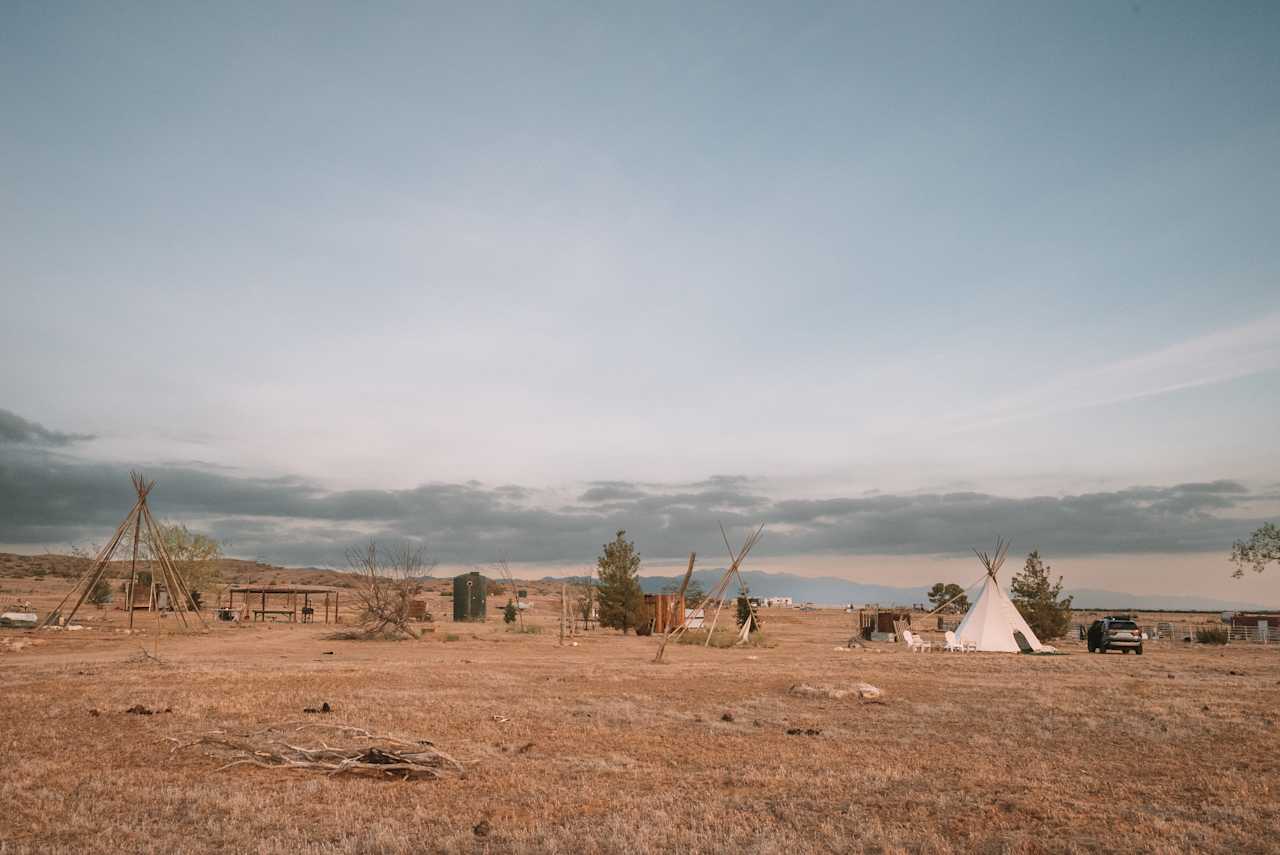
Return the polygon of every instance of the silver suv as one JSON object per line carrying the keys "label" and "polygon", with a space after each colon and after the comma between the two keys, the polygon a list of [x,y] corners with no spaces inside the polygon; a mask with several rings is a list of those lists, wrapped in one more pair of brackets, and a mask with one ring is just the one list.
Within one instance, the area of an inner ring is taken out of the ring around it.
{"label": "silver suv", "polygon": [[1111,616],[1093,622],[1087,633],[1087,644],[1089,652],[1107,653],[1109,650],[1132,651],[1141,656],[1143,648],[1142,635],[1137,623],[1131,618],[1126,616]]}

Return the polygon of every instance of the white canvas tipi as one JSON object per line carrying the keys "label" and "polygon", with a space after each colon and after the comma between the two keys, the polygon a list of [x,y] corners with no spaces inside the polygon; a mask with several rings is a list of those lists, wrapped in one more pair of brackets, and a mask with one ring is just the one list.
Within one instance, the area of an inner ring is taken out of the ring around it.
{"label": "white canvas tipi", "polygon": [[1000,586],[996,576],[1008,550],[1008,544],[998,540],[994,556],[976,552],[987,571],[979,594],[956,631],[957,638],[963,643],[972,643],[980,651],[1005,652],[1020,652],[1020,647],[1013,634],[1020,633],[1032,650],[1041,651],[1044,647]]}

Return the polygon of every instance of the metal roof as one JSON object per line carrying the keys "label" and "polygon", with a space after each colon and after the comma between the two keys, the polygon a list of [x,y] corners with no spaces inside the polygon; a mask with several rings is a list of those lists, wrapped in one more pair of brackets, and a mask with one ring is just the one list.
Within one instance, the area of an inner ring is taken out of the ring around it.
{"label": "metal roof", "polygon": [[235,593],[276,594],[299,593],[311,593],[315,594],[326,593],[337,593],[344,589],[328,586],[287,585],[231,585],[228,590]]}

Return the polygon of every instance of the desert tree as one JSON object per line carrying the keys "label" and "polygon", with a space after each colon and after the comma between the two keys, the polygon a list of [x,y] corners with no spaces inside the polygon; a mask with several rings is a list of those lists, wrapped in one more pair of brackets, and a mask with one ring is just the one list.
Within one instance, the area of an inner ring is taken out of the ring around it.
{"label": "desert tree", "polygon": [[[215,561],[223,557],[221,544],[213,538],[202,533],[192,531],[184,524],[159,522],[157,526],[163,546],[172,561],[175,569],[190,592],[196,604],[200,604],[201,594],[219,586],[222,580]],[[145,539],[142,544],[147,547]]]}
{"label": "desert tree", "polygon": [[347,551],[347,562],[356,579],[357,622],[367,637],[420,637],[420,633],[410,625],[413,602],[423,594],[426,580],[431,577],[435,564],[427,559],[425,547],[406,542],[382,554],[373,540],[363,549],[352,548]]}
{"label": "desert tree", "polygon": [[927,596],[935,611],[943,610],[955,613],[966,613],[970,605],[964,588],[957,584],[938,582],[929,590]]}
{"label": "desert tree", "polygon": [[625,540],[625,530],[619,530],[614,540],[604,545],[602,553],[597,560],[598,581],[597,592],[600,626],[623,629],[624,635],[631,629],[641,626],[644,621],[644,599],[638,576],[641,559],[632,542]]}
{"label": "desert tree", "polygon": [[[157,521],[156,528],[162,545],[183,583],[190,593],[195,605],[200,606],[201,594],[221,586],[222,580],[216,562],[223,557],[222,545],[211,536],[190,530],[186,525]],[[136,536],[137,559],[151,566],[160,559],[153,542],[140,528],[128,533],[125,549],[131,549]],[[95,544],[72,546],[71,555],[91,561],[101,549]],[[153,574],[147,566],[139,566],[135,576],[137,588],[149,588],[153,581]],[[120,582],[119,591],[126,592],[128,585],[127,579]]]}
{"label": "desert tree", "polygon": [[1055,582],[1051,576],[1051,568],[1042,561],[1037,549],[1028,555],[1023,569],[1011,579],[1011,598],[1015,606],[1039,639],[1051,639],[1061,637],[1069,629],[1072,613],[1072,596],[1062,597],[1063,581],[1060,575]]}
{"label": "desert tree", "polygon": [[1242,578],[1246,567],[1250,567],[1254,572],[1261,573],[1270,562],[1280,563],[1280,528],[1272,523],[1266,523],[1252,533],[1248,541],[1237,540],[1233,546],[1230,558],[1237,566],[1233,574],[1234,578]]}

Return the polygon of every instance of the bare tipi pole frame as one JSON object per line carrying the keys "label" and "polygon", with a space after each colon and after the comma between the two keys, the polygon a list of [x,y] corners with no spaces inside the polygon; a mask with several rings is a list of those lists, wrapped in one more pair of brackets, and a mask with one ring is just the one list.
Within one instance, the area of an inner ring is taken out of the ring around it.
{"label": "bare tipi pole frame", "polygon": [[[741,549],[735,553],[729,543],[724,528],[720,526],[721,533],[732,561],[717,583],[703,599],[698,608],[702,611],[704,627],[708,608],[714,602],[716,606],[715,615],[709,628],[704,646],[709,646],[721,612],[727,600],[727,591],[731,582],[736,579],[742,592],[746,593],[747,587],[740,574],[740,566],[750,551],[762,536],[764,525],[762,523],[748,535]],[[743,640],[749,635],[751,627],[759,627],[760,623],[754,607],[749,605],[750,613],[750,621],[746,625]],[[671,635],[675,636],[688,629],[688,621],[684,620]],[[691,554],[691,567],[693,558]]]}
{"label": "bare tipi pole frame", "polygon": [[997,575],[1005,560],[1010,546],[1010,542],[997,537],[995,550],[991,554],[975,549],[973,551],[989,575],[998,582]]}
{"label": "bare tipi pole frame", "polygon": [[972,549],[986,571],[985,575],[977,580],[952,598],[930,610],[924,617],[929,617],[939,612],[965,595],[985,579],[986,575],[989,575],[998,582],[997,575],[1006,558],[1011,542],[997,537],[996,547],[993,553],[989,554],[976,549]]}
{"label": "bare tipi pole frame", "polygon": [[[130,578],[126,594],[130,628],[133,624],[134,588],[136,582],[139,543],[145,536],[152,565],[158,568],[161,582],[168,595],[169,607],[179,618],[184,629],[192,628],[186,612],[193,611],[203,628],[208,628],[187,585],[178,572],[160,534],[160,528],[151,515],[147,499],[156,482],[148,482],[135,472],[130,475],[137,496],[133,507],[95,558],[91,567],[77,579],[76,583],[54,610],[49,613],[41,626],[68,625],[91,592],[105,576],[113,556],[129,529],[133,528],[132,558],[130,564]],[[159,630],[160,608],[153,595],[151,605]],[[74,597],[74,604],[64,616],[62,610]]]}

